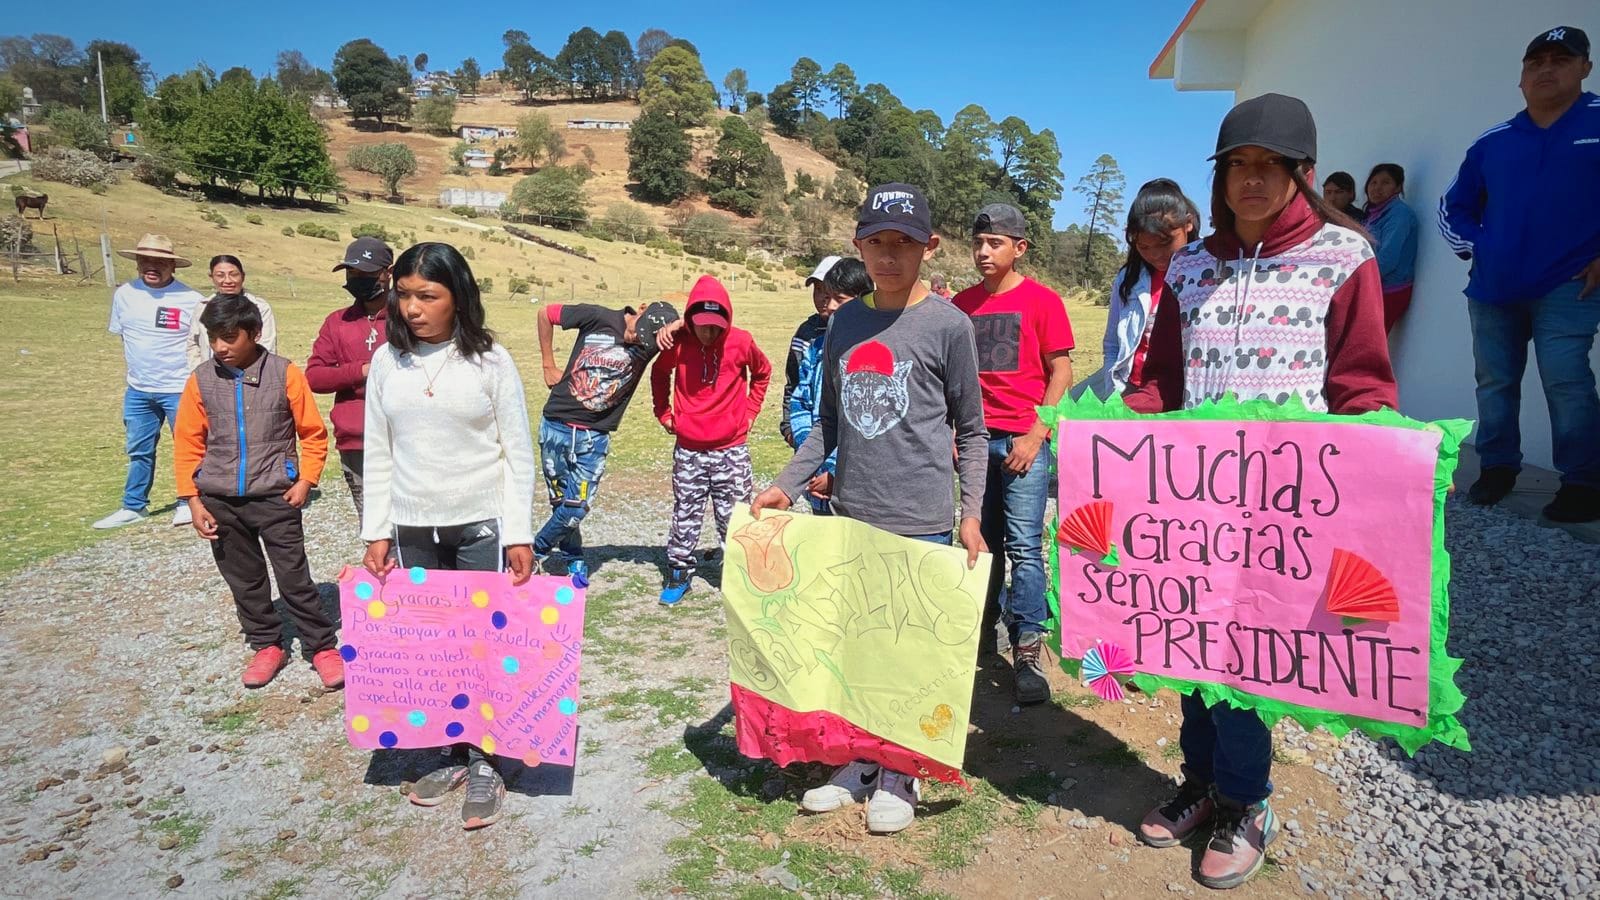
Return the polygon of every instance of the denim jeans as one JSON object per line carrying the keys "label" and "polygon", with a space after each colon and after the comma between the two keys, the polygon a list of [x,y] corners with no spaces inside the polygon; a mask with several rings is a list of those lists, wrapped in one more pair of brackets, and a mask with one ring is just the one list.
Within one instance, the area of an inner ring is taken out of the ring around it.
{"label": "denim jeans", "polygon": [[1574,280],[1531,302],[1509,305],[1492,305],[1469,301],[1476,375],[1479,421],[1475,443],[1482,467],[1521,468],[1520,403],[1530,340],[1533,345],[1550,417],[1555,465],[1563,483],[1600,488],[1600,399],[1589,357],[1600,322],[1600,292],[1579,300],[1582,282]]}
{"label": "denim jeans", "polygon": [[572,558],[580,557],[583,549],[581,523],[589,511],[602,479],[610,441],[610,433],[582,429],[543,419],[539,429],[540,456],[552,513],[535,537],[533,549],[537,556],[545,556],[555,549]]}
{"label": "denim jeans", "polygon": [[1272,739],[1270,731],[1254,710],[1236,708],[1223,701],[1207,708],[1198,692],[1181,697],[1182,722],[1180,730],[1180,745],[1189,776],[1203,782],[1214,783],[1218,794],[1234,802],[1248,806],[1266,799],[1272,792],[1270,773],[1272,758]]}
{"label": "denim jeans", "polygon": [[994,556],[988,589],[985,621],[991,621],[999,601],[1009,561],[1012,579],[1003,611],[1011,640],[1014,644],[1023,633],[1043,633],[1047,612],[1042,538],[1049,487],[1049,447],[1045,443],[1027,473],[1019,476],[1006,471],[1003,464],[1015,441],[1013,434],[990,437],[986,485],[981,516],[981,534]]}
{"label": "denim jeans", "polygon": [[147,509],[154,477],[156,453],[160,431],[164,421],[170,431],[175,425],[181,393],[160,393],[143,391],[128,387],[124,395],[123,416],[126,439],[125,448],[129,462],[122,503],[123,508],[142,513]]}

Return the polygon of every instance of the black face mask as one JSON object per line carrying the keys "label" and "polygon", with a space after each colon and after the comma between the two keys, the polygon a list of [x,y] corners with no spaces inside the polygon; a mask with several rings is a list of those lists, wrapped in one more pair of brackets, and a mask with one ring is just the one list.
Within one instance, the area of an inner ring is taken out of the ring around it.
{"label": "black face mask", "polygon": [[363,276],[347,280],[343,288],[358,301],[363,303],[374,298],[384,291],[384,287],[380,279],[375,276]]}

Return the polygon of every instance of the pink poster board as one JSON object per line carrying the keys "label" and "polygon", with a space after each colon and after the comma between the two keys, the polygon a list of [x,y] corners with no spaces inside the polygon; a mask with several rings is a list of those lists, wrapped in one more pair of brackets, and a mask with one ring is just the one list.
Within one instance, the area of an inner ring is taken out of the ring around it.
{"label": "pink poster board", "polygon": [[[1210,683],[1301,707],[1420,728],[1429,724],[1433,605],[1435,478],[1442,434],[1432,429],[1315,421],[1179,421],[1134,417],[1110,420],[1062,420],[1059,434],[1060,520],[1092,523],[1109,512],[1110,554],[1060,546],[1059,604],[1062,657],[1084,659],[1086,675],[1131,661],[1131,672],[1188,682]],[[1329,606],[1362,609],[1360,617],[1329,612]]]}
{"label": "pink poster board", "polygon": [[536,576],[516,587],[507,573],[396,569],[381,583],[364,569],[346,566],[339,579],[342,627],[340,652],[345,666],[345,725],[350,744],[362,749],[429,748],[464,742],[531,766],[547,763],[570,766],[574,763],[586,589],[561,576]]}

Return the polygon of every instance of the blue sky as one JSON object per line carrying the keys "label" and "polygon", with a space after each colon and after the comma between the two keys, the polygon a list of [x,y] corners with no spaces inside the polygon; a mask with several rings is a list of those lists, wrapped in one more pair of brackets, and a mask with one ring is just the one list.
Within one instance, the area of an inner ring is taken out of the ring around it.
{"label": "blue sky", "polygon": [[572,31],[585,26],[636,34],[655,26],[696,43],[713,83],[735,66],[748,70],[752,89],[770,90],[799,56],[810,56],[826,69],[839,60],[852,66],[860,83],[883,82],[911,108],[932,108],[947,123],[957,110],[976,101],[996,120],[1018,114],[1034,129],[1052,128],[1061,146],[1066,197],[1057,205],[1057,226],[1083,220],[1080,199],[1069,190],[1102,152],[1115,156],[1127,177],[1127,200],[1150,177],[1175,177],[1204,209],[1209,169],[1204,161],[1214,144],[1217,125],[1232,101],[1229,93],[1177,93],[1169,81],[1150,81],[1147,67],[1189,7],[1192,0],[1145,0],[1136,4],[1069,2],[985,5],[950,2],[843,4],[736,3],[719,0],[684,5],[618,0],[604,4],[540,3],[529,13],[508,6],[389,2],[334,13],[334,4],[281,0],[268,4],[200,4],[176,0],[144,15],[123,4],[81,0],[68,4],[25,4],[5,15],[4,33],[58,32],[83,43],[101,37],[132,43],[162,76],[204,61],[218,71],[239,64],[269,75],[279,49],[299,49],[315,64],[327,68],[339,44],[366,36],[393,54],[428,53],[433,67],[454,68],[465,56],[475,56],[485,70],[498,68],[504,29],[524,29],[538,48],[553,56]]}

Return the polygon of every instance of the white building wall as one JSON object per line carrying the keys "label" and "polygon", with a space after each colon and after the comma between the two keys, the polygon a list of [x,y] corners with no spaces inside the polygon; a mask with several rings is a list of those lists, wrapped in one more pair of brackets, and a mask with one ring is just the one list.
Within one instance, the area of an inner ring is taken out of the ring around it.
{"label": "white building wall", "polygon": [[[1435,225],[1438,199],[1453,178],[1467,147],[1481,132],[1524,108],[1517,85],[1522,53],[1538,29],[1573,24],[1600,38],[1600,4],[1592,0],[1404,0],[1279,0],[1269,4],[1246,34],[1245,64],[1237,95],[1240,100],[1274,91],[1304,98],[1316,118],[1319,142],[1318,180],[1337,169],[1352,173],[1360,190],[1372,164],[1399,162],[1407,172],[1406,197],[1418,214],[1420,229],[1416,289],[1410,311],[1397,329],[1392,343],[1404,412],[1418,418],[1476,418],[1470,330],[1464,294],[1468,264],[1458,259],[1439,236]],[[1549,468],[1552,455],[1548,414],[1531,352],[1522,415],[1523,450],[1528,463]],[[1584,87],[1600,93],[1599,72]],[[1590,361],[1600,371],[1599,346]]]}

